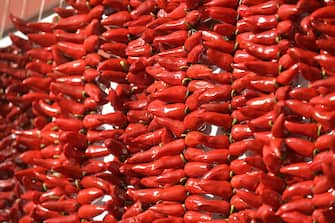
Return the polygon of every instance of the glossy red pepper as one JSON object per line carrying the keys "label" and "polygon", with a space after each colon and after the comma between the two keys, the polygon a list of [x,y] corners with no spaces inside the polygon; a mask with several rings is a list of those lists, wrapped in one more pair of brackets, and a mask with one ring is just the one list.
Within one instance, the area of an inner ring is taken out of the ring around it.
{"label": "glossy red pepper", "polygon": [[142,134],[138,136],[131,140],[132,144],[133,143],[139,144],[142,148],[142,146],[146,148],[151,146],[156,145],[162,142],[165,143],[167,143],[168,142],[163,140],[166,136],[166,135],[168,136],[169,134],[165,128],[161,128],[163,129],[159,129],[152,132]]}
{"label": "glossy red pepper", "polygon": [[229,155],[228,150],[224,149],[218,149],[212,150],[205,152],[199,149],[193,148],[187,148],[184,152],[184,154],[185,158],[189,161],[199,162],[216,163],[227,163],[229,159]]}
{"label": "glossy red pepper", "polygon": [[229,211],[230,207],[229,203],[223,200],[210,200],[203,197],[199,195],[191,195],[186,198],[185,203],[186,208],[191,211],[204,211],[220,213],[224,215],[227,215]]}
{"label": "glossy red pepper", "polygon": [[149,189],[133,190],[129,190],[128,189],[127,194],[134,199],[137,200],[141,201],[143,203],[148,203],[157,202],[158,200],[169,201],[182,202],[185,200],[186,196],[186,192],[184,187],[180,185],[175,185],[177,186],[172,186],[167,188],[161,189]]}
{"label": "glossy red pepper", "polygon": [[300,177],[306,180],[309,180],[313,178],[313,174],[311,170],[310,165],[309,163],[293,163],[295,164],[291,164],[284,166],[280,167],[280,172],[283,174]]}
{"label": "glossy red pepper", "polygon": [[101,206],[90,204],[83,204],[78,210],[78,217],[82,219],[89,219],[99,215],[105,211],[105,208]]}
{"label": "glossy red pepper", "polygon": [[213,49],[209,48],[207,51],[207,56],[210,62],[215,65],[225,70],[226,71],[231,71],[232,69],[233,57],[229,54]]}
{"label": "glossy red pepper", "polygon": [[187,223],[194,223],[204,221],[206,222],[211,220],[212,218],[210,213],[206,212],[202,213],[198,211],[186,211],[184,215],[184,222]]}
{"label": "glossy red pepper", "polygon": [[276,27],[278,23],[276,15],[263,15],[265,16],[259,15],[251,15],[253,16],[249,16],[242,19],[237,22],[237,28],[238,32],[247,32],[245,31],[259,32],[271,29]]}
{"label": "glossy red pepper", "polygon": [[162,118],[169,118],[181,120],[186,114],[185,115],[186,108],[184,104],[183,103],[167,104],[164,102],[158,100],[154,100],[156,101],[151,102],[149,106],[148,107],[148,111],[160,118],[156,118],[155,121],[158,124],[164,124],[161,122],[165,120],[161,119]]}
{"label": "glossy red pepper", "polygon": [[161,187],[165,185],[173,185],[181,183],[185,178],[185,173],[183,169],[176,169],[178,170],[170,169],[172,170],[167,170],[163,171],[160,175],[156,176],[143,177],[141,180],[141,184],[144,186],[149,187]]}
{"label": "glossy red pepper", "polygon": [[210,17],[223,23],[234,24],[235,24],[237,16],[237,11],[231,8],[219,7],[215,7],[215,6],[213,7],[209,7],[205,9],[205,11],[208,15]]}
{"label": "glossy red pepper", "polygon": [[268,15],[274,14],[277,12],[278,6],[281,2],[282,1],[275,0],[273,1],[265,1],[267,2],[257,4],[252,6],[240,5],[237,10],[239,14],[241,17],[245,17],[253,15],[265,15],[270,14]]}
{"label": "glossy red pepper", "polygon": [[225,135],[212,136],[208,136],[200,132],[196,131],[192,131],[187,134],[185,138],[185,144],[188,146],[192,147],[197,146],[200,144],[202,144],[211,148],[227,148],[229,144],[229,140],[227,136]]}
{"label": "glossy red pepper", "polygon": [[177,140],[173,141],[161,146],[157,146],[153,147],[150,149],[143,152],[137,153],[127,159],[127,163],[140,163],[145,162],[152,161],[155,159],[168,155],[174,155],[178,154],[183,151],[185,147],[184,140],[180,139],[181,140]]}
{"label": "glossy red pepper", "polygon": [[177,216],[181,217],[184,215],[185,209],[183,205],[179,203],[171,202],[162,202],[150,207],[149,209],[155,211],[156,211],[162,214],[167,215]]}
{"label": "glossy red pepper", "polygon": [[71,214],[71,215],[56,217],[50,218],[45,220],[46,223],[79,223],[80,221],[80,219],[78,215],[76,214]]}
{"label": "glossy red pepper", "polygon": [[262,147],[263,145],[259,140],[253,139],[245,139],[247,140],[243,140],[232,143],[229,146],[229,153],[234,156],[238,156],[250,150],[251,151],[256,153],[260,153],[262,151]]}
{"label": "glossy red pepper", "polygon": [[177,20],[169,21],[171,22],[166,22],[156,27],[155,30],[166,31],[185,30],[186,30],[191,26],[197,23],[198,20],[200,16],[200,12],[198,10],[194,10],[187,13],[185,17]]}
{"label": "glossy red pepper", "polygon": [[187,32],[184,30],[179,30],[181,31],[177,31],[173,32],[170,34],[162,36],[158,36],[154,38],[153,43],[155,45],[162,44],[170,46],[175,46],[173,47],[179,46],[179,45],[184,43],[188,36]]}
{"label": "glossy red pepper", "polygon": [[327,7],[323,7],[316,10],[311,14],[311,19],[314,20],[326,18],[330,18],[334,17],[335,7],[333,6],[325,6]]}

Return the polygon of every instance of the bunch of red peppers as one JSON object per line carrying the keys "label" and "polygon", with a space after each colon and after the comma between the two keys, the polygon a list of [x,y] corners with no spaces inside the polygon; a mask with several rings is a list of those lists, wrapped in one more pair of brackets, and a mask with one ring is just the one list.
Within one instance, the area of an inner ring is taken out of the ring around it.
{"label": "bunch of red peppers", "polygon": [[53,9],[57,15],[52,22],[28,22],[11,14],[10,20],[25,37],[9,34],[13,45],[0,49],[0,222],[17,223],[205,223],[331,223],[335,222],[335,31],[335,1],[329,0],[65,0],[68,7]]}

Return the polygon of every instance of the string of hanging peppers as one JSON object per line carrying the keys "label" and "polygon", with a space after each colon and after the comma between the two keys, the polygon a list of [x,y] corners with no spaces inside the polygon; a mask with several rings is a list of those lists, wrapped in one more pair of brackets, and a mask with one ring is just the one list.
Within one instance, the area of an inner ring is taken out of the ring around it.
{"label": "string of hanging peppers", "polygon": [[335,44],[335,2],[331,0],[91,0],[65,0],[69,7],[53,9],[57,15],[53,22],[28,22],[10,14],[11,21],[26,38],[10,34],[12,45],[0,50],[0,221],[17,223],[77,223],[81,222],[126,223],[222,223],[335,223],[335,171],[335,102]]}

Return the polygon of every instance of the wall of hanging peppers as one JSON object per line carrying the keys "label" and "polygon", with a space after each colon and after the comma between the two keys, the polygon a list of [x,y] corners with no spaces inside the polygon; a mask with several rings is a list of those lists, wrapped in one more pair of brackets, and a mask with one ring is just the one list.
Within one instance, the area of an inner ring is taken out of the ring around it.
{"label": "wall of hanging peppers", "polygon": [[64,6],[54,8],[55,18],[50,22],[33,22],[11,15],[10,20],[23,35],[9,34],[12,44],[0,50],[0,222],[13,223],[183,223],[335,223],[335,177],[335,0],[76,0],[64,0]]}

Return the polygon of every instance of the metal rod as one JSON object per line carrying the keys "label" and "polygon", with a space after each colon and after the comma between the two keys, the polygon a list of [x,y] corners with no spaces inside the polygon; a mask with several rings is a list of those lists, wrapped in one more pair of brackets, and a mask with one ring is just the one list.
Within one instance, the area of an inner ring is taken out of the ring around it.
{"label": "metal rod", "polygon": [[45,3],[45,0],[42,0],[41,3],[40,9],[39,12],[38,21],[40,21],[42,17],[43,12]]}
{"label": "metal rod", "polygon": [[4,33],[6,22],[7,18],[7,14],[9,10],[9,0],[5,0],[5,3],[3,9],[3,13],[1,22],[0,31],[0,39],[1,39]]}
{"label": "metal rod", "polygon": [[24,18],[25,16],[26,8],[27,4],[27,0],[23,0],[22,5],[20,16],[20,18]]}

